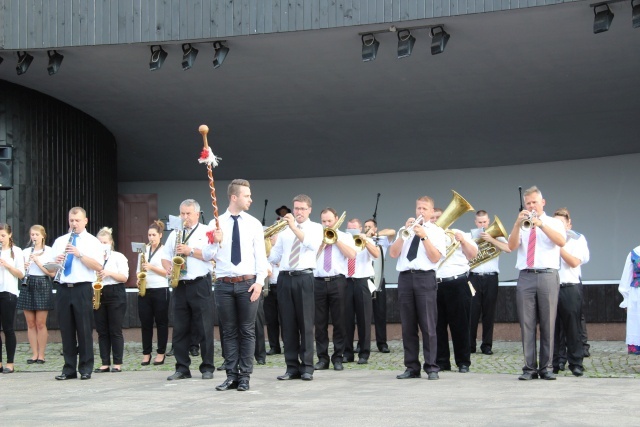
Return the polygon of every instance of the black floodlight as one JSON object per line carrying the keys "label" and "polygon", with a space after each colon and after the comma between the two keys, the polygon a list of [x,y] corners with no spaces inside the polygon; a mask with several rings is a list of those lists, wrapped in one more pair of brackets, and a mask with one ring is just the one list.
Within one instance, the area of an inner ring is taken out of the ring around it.
{"label": "black floodlight", "polygon": [[[443,26],[431,27],[430,33],[432,38],[431,47],[431,54],[434,55],[439,54],[443,52],[448,42],[450,35],[444,30]],[[434,32],[435,29],[439,29],[441,31]]]}
{"label": "black floodlight", "polygon": [[640,28],[640,3],[635,5],[634,4],[634,0],[631,1],[632,11],[632,27],[635,28]]}
{"label": "black floodlight", "polygon": [[49,75],[53,75],[57,73],[60,67],[63,60],[64,56],[60,54],[55,50],[48,50],[47,53],[49,59],[47,69]]}
{"label": "black floodlight", "polygon": [[229,52],[229,48],[223,45],[222,41],[217,41],[213,43],[215,51],[213,62],[213,67],[216,69],[220,67],[223,63],[225,59]]}
{"label": "black floodlight", "polygon": [[380,43],[378,42],[373,34],[369,33],[370,34],[365,34],[361,36],[362,42],[362,61],[364,62],[371,61],[376,59],[378,49]]}
{"label": "black floodlight", "polygon": [[24,51],[22,52],[18,51],[17,54],[18,58],[18,62],[16,67],[16,71],[19,76],[27,72],[28,69],[33,60],[33,56],[31,56],[28,52]]}
{"label": "black floodlight", "polygon": [[150,46],[151,56],[149,66],[150,71],[158,70],[162,67],[163,63],[168,55],[166,51],[164,51],[160,45],[154,45]]}
{"label": "black floodlight", "polygon": [[398,30],[397,36],[398,40],[398,46],[397,55],[398,59],[407,57],[411,56],[413,47],[415,43],[416,39],[412,36],[410,30],[406,29]]}
{"label": "black floodlight", "polygon": [[193,64],[194,63],[198,53],[198,50],[193,47],[190,43],[182,44],[183,55],[182,66],[183,71],[192,68]]}
{"label": "black floodlight", "polygon": [[[594,19],[593,30],[594,34],[596,34],[608,31],[612,22],[614,15],[609,8],[608,4],[602,4],[594,6]],[[606,8],[597,12],[597,9],[602,7]]]}

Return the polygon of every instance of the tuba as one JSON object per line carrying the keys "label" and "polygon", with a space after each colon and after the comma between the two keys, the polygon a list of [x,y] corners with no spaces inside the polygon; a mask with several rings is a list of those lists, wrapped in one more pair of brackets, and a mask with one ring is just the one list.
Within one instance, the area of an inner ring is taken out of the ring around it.
{"label": "tuba", "polygon": [[92,300],[93,304],[93,308],[94,310],[98,310],[100,306],[101,295],[101,291],[103,288],[103,286],[97,273],[96,274],[96,282],[92,284],[93,292],[93,298]]}
{"label": "tuba", "polygon": [[337,231],[344,221],[346,216],[346,211],[344,211],[338,220],[333,227],[328,227],[324,229],[323,242],[326,245],[330,245],[335,243],[338,239],[338,233]]}
{"label": "tuba", "polygon": [[451,256],[460,245],[460,243],[455,240],[454,233],[448,228],[466,212],[475,210],[460,194],[453,190],[452,189],[453,196],[449,205],[435,223],[444,230],[447,237],[447,249],[445,257],[439,265],[440,266]]}
{"label": "tuba", "polygon": [[146,263],[146,258],[145,254],[146,250],[143,252],[141,252],[140,257],[140,261],[141,269],[139,273],[137,274],[139,294],[140,297],[144,297],[146,294],[146,279],[147,273],[145,272],[147,271],[142,268],[142,264]]}
{"label": "tuba", "polygon": [[[492,244],[480,238],[474,239],[478,246],[478,255],[469,262],[470,269],[472,269],[499,256],[501,250],[496,247]],[[484,231],[496,239],[500,237],[508,238],[508,235],[498,217],[494,215],[494,222]]]}
{"label": "tuba", "polygon": [[272,246],[270,238],[274,235],[278,234],[284,230],[288,226],[288,222],[284,219],[282,219],[277,221],[266,229],[264,231],[264,240],[266,253],[267,257],[269,257]]}
{"label": "tuba", "polygon": [[177,254],[177,246],[182,243],[181,234],[184,230],[186,226],[186,222],[183,222],[181,230],[175,230],[176,235],[174,251],[174,255],[172,259],[172,270],[170,278],[170,283],[171,287],[176,288],[178,284],[182,269],[185,267],[185,260],[184,256]]}

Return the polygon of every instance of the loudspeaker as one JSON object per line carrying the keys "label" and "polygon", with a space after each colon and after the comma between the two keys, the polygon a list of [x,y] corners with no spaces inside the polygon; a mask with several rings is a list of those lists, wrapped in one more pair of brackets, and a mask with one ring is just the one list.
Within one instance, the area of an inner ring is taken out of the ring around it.
{"label": "loudspeaker", "polygon": [[0,146],[0,189],[7,189],[12,188],[13,180],[12,157],[12,147],[4,146]]}

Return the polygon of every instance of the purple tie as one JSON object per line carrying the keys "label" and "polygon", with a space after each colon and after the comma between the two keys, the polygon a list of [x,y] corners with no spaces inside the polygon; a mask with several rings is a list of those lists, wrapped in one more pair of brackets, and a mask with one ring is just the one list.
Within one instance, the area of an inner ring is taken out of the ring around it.
{"label": "purple tie", "polygon": [[324,270],[328,273],[331,269],[332,248],[332,245],[326,245],[324,249]]}

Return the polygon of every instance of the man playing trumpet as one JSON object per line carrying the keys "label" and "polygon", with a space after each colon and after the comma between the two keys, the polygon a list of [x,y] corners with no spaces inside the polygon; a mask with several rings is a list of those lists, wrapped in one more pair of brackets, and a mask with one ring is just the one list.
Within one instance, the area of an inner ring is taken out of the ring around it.
{"label": "man playing trumpet", "polygon": [[[400,272],[398,278],[398,294],[400,309],[404,355],[405,372],[397,376],[398,379],[420,378],[421,372],[419,357],[419,346],[418,327],[422,333],[424,361],[424,369],[430,380],[437,380],[439,368],[436,362],[437,346],[436,326],[437,316],[437,289],[435,269],[446,252],[445,232],[429,220],[433,214],[434,206],[433,199],[424,195],[416,201],[416,217],[426,219],[420,223],[414,218],[408,218],[404,228],[399,231],[399,235],[389,250],[391,257],[398,258],[396,269]],[[407,229],[411,230],[409,239],[400,238]]]}

